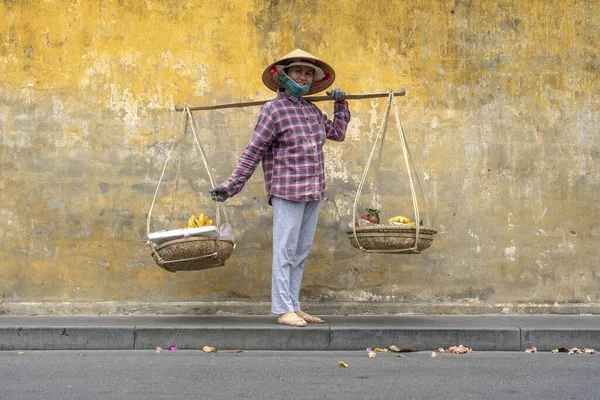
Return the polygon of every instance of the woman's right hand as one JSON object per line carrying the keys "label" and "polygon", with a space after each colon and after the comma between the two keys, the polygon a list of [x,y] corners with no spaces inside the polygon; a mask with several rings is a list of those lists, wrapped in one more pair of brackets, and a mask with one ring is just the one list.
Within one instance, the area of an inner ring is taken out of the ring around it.
{"label": "woman's right hand", "polygon": [[220,202],[222,202],[226,201],[229,197],[229,196],[225,190],[220,186],[220,185],[210,190],[209,193],[211,194],[212,200]]}

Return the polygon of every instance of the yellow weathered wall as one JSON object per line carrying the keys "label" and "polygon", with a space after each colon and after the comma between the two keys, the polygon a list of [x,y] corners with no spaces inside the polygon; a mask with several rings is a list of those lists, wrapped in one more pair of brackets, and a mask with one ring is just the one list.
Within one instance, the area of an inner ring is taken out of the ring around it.
{"label": "yellow weathered wall", "polygon": [[[421,255],[368,255],[351,248],[343,231],[350,218],[355,192],[384,109],[385,100],[351,101],[352,120],[345,143],[326,145],[328,196],[322,210],[314,249],[307,263],[302,294],[306,300],[360,304],[374,301],[402,305],[468,304],[498,305],[574,303],[594,307],[600,303],[599,243],[600,231],[600,173],[599,169],[600,83],[600,3],[593,1],[388,1],[257,0],[253,1],[9,1],[0,3],[0,290],[4,306],[46,302],[100,303],[114,301],[147,303],[268,300],[270,292],[271,217],[260,168],[241,194],[225,203],[239,244],[226,267],[203,272],[170,274],[153,265],[145,241],[147,212],[179,119],[174,104],[200,105],[271,98],[274,94],[263,86],[260,77],[266,65],[297,47],[319,56],[337,68],[336,85],[353,94],[405,87],[408,95],[399,99],[402,122],[427,195],[433,225],[440,231],[432,247]],[[220,182],[230,174],[250,136],[259,108],[194,113],[214,179]],[[166,223],[176,168],[169,168],[152,227],[159,229],[182,226],[191,213],[210,209],[207,174],[191,144],[185,153],[173,224]],[[410,197],[399,154],[399,139],[393,129],[386,140],[387,160],[380,172],[381,215],[411,214]],[[332,104],[319,103],[325,112],[332,113]]]}

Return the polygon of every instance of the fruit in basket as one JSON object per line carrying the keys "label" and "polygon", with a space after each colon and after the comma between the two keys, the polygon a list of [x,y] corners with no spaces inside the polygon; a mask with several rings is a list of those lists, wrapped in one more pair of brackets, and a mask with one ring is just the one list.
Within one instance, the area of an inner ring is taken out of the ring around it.
{"label": "fruit in basket", "polygon": [[391,218],[388,221],[388,223],[392,223],[393,222],[406,224],[412,226],[416,225],[415,224],[415,222],[409,221],[411,220],[403,216],[396,216]]}
{"label": "fruit in basket", "polygon": [[188,219],[188,223],[187,227],[189,228],[193,228],[196,227],[196,217],[197,216],[193,215]]}
{"label": "fruit in basket", "polygon": [[403,223],[407,224],[405,223],[411,222],[410,219],[407,218],[403,216],[397,216],[390,218],[388,221],[388,223],[394,222]]}
{"label": "fruit in basket", "polygon": [[211,226],[214,224],[212,219],[211,219],[203,213],[198,217],[194,215],[192,215],[188,220],[188,228],[194,228],[207,226]]}
{"label": "fruit in basket", "polygon": [[361,216],[361,219],[374,223],[376,223],[376,219],[375,217],[368,214],[365,214]]}
{"label": "fruit in basket", "polygon": [[363,219],[375,224],[377,224],[380,222],[379,218],[379,214],[380,210],[367,208],[366,210],[368,213],[361,216],[361,219]]}

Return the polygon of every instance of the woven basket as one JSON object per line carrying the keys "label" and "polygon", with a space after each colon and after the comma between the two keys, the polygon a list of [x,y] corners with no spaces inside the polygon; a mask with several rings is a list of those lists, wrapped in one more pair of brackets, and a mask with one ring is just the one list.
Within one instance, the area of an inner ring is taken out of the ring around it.
{"label": "woven basket", "polygon": [[415,254],[430,247],[433,240],[433,235],[438,231],[430,227],[420,226],[417,251],[410,250],[415,244],[416,230],[415,226],[374,225],[368,226],[356,227],[356,236],[360,245],[356,241],[353,228],[348,228],[346,231],[353,247],[360,249],[360,246],[366,251],[385,253]]}
{"label": "woven basket", "polygon": [[[214,238],[200,237],[190,237],[192,238],[179,239],[166,242],[155,248],[152,252],[152,256],[155,262],[162,268],[171,272],[201,270],[223,266],[225,261],[230,257],[234,246],[231,241],[220,240],[217,242]],[[216,251],[218,242],[218,252]]]}

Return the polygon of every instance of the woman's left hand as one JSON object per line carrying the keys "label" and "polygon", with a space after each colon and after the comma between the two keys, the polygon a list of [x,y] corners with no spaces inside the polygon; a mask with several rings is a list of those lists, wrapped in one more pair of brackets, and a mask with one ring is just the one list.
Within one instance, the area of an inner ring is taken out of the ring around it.
{"label": "woman's left hand", "polygon": [[326,92],[327,95],[331,97],[336,101],[344,101],[346,97],[346,94],[343,89],[335,88],[330,91],[331,92]]}

